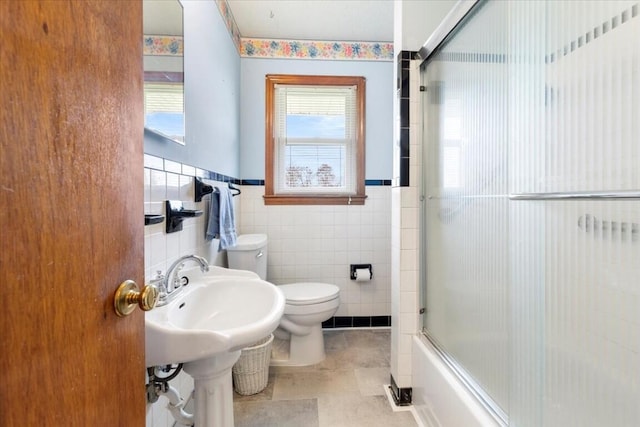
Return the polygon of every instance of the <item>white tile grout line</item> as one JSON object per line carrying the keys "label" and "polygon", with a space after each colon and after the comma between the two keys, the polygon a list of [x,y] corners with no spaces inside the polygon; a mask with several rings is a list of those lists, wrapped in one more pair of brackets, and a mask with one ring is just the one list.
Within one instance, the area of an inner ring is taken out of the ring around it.
{"label": "white tile grout line", "polygon": [[420,419],[413,405],[401,406],[397,406],[394,401],[391,395],[390,386],[389,384],[383,384],[384,391],[387,398],[390,406],[393,412],[405,412],[407,411],[411,413],[418,427],[427,427]]}

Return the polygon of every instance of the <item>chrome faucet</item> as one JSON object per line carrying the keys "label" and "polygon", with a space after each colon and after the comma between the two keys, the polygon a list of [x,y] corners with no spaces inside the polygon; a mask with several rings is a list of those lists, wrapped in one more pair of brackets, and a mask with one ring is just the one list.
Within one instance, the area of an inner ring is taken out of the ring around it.
{"label": "chrome faucet", "polygon": [[209,264],[205,258],[195,255],[185,255],[176,260],[167,270],[162,286],[166,292],[163,296],[161,293],[157,306],[166,305],[182,286],[181,280],[179,274],[186,261],[192,260],[196,262],[200,265],[200,268],[203,273],[209,270]]}

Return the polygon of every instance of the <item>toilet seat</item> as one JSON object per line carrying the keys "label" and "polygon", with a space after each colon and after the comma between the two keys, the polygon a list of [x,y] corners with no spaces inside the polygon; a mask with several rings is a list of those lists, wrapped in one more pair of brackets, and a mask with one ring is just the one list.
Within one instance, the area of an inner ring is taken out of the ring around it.
{"label": "toilet seat", "polygon": [[293,305],[304,305],[317,304],[332,300],[339,297],[339,288],[335,285],[323,283],[305,282],[307,283],[296,283],[284,285],[280,285],[279,288],[283,293],[286,300],[286,304]]}

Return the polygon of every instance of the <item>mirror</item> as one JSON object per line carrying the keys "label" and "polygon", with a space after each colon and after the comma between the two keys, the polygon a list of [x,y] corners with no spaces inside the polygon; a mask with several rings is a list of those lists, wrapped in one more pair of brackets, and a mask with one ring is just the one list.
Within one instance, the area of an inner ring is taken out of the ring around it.
{"label": "mirror", "polygon": [[180,144],[185,145],[184,94],[183,47],[183,11],[181,3],[177,0],[143,0],[144,59],[144,88],[145,132],[150,131]]}

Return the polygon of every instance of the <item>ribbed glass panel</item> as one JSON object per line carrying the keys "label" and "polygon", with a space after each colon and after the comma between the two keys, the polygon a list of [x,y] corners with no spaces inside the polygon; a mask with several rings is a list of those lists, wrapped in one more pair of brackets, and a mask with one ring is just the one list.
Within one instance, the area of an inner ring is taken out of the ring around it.
{"label": "ribbed glass panel", "polygon": [[[640,130],[640,111],[638,107],[638,54],[640,43],[638,5],[637,1],[557,1],[547,3],[547,22],[539,27],[547,31],[538,38],[545,40],[546,62],[545,72],[547,91],[546,120],[547,137],[546,174],[533,178],[543,184],[542,191],[555,192],[614,190],[637,188],[640,179],[638,134]],[[635,143],[629,143],[634,134]],[[526,188],[522,192],[532,191]]]}
{"label": "ribbed glass panel", "polygon": [[507,87],[508,79],[506,30],[494,24],[494,19],[506,20],[507,2],[495,2],[487,5],[430,61],[423,79],[427,87],[425,132],[429,140],[439,141],[428,145],[425,159],[427,178],[426,230],[428,249],[426,326],[431,334],[464,368],[504,410],[508,407],[508,309],[508,254],[507,141]]}
{"label": "ribbed glass panel", "polygon": [[[511,403],[508,410],[510,425],[522,427],[540,427],[544,425],[543,409],[544,401],[543,391],[545,367],[544,362],[545,290],[545,236],[544,227],[546,215],[543,202],[511,202],[509,207],[510,219],[510,316],[511,329],[509,338],[510,358],[509,382]],[[544,183],[547,155],[545,140],[545,106],[549,95],[545,77],[545,21],[547,14],[545,2],[523,2],[511,5],[505,25],[509,34],[510,55],[509,74],[509,116],[507,125],[509,130],[509,189],[511,193],[545,191]]]}
{"label": "ribbed glass panel", "polygon": [[638,426],[640,419],[638,382],[640,378],[640,362],[638,348],[640,344],[639,304],[638,287],[640,275],[640,240],[634,236],[630,225],[623,226],[622,222],[633,218],[639,223],[640,211],[636,202],[585,202],[548,202],[546,208],[546,302],[544,396],[544,422],[550,426]]}
{"label": "ribbed glass panel", "polygon": [[[549,426],[640,426],[640,321],[640,240],[633,233],[633,223],[640,224],[640,202],[589,201],[579,202],[545,201],[544,243],[546,268],[544,286],[545,300],[543,402],[543,422]],[[530,191],[536,181],[545,183],[540,191],[553,192],[640,190],[640,19],[637,1],[610,1],[566,2],[550,2],[546,5],[545,80],[548,94],[545,111],[546,174],[531,178],[531,184],[523,183],[523,192]]]}
{"label": "ribbed glass panel", "polygon": [[640,200],[533,201],[509,199],[510,194],[533,193],[543,197],[552,192],[640,191],[640,13],[638,1],[523,1],[484,1],[423,66],[424,152],[426,307],[424,328],[508,417],[508,425],[522,427],[564,427],[639,426],[640,418]]}

